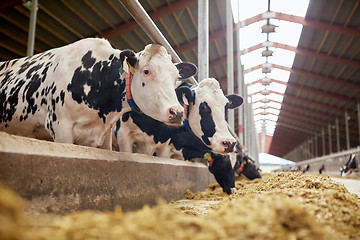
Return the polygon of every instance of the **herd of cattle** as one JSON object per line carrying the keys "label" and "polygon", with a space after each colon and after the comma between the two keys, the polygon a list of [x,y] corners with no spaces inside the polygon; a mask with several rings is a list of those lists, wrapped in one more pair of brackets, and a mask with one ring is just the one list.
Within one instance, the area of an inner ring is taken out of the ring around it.
{"label": "herd of cattle", "polygon": [[197,74],[197,68],[193,64],[184,62],[179,64],[172,63],[171,58],[164,47],[156,44],[147,45],[143,50],[137,53],[131,50],[119,50],[112,48],[107,40],[95,38],[87,38],[68,45],[31,56],[0,63],[0,130],[19,135],[58,142],[105,148],[128,152],[134,152],[163,157],[168,157],[185,160],[206,159],[209,169],[225,192],[229,194],[235,191],[234,175],[242,173],[250,179],[261,177],[254,163],[243,153],[228,129],[225,117],[227,110],[239,107],[243,101],[241,96],[234,94],[225,96],[217,80],[211,78],[205,79],[194,85],[181,81]]}

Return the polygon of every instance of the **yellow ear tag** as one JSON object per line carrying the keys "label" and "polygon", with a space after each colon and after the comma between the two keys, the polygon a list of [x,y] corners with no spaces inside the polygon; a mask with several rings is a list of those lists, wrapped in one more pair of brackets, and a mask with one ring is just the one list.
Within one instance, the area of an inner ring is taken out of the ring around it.
{"label": "yellow ear tag", "polygon": [[210,153],[205,153],[204,155],[204,159],[205,159],[210,162],[211,160],[212,162],[212,158]]}
{"label": "yellow ear tag", "polygon": [[135,72],[134,68],[129,64],[128,65],[128,66],[130,70],[131,74],[134,74]]}
{"label": "yellow ear tag", "polygon": [[189,105],[187,98],[186,99],[184,92],[182,95],[182,100],[184,104]]}
{"label": "yellow ear tag", "polygon": [[126,55],[122,64],[123,68],[123,70],[127,73],[129,73],[129,65],[127,61],[127,57],[128,58]]}

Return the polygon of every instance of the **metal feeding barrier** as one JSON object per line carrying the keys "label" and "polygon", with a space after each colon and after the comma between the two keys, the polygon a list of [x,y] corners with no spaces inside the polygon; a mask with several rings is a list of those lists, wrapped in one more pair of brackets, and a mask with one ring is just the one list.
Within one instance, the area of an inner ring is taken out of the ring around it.
{"label": "metal feeding barrier", "polygon": [[[133,18],[150,38],[153,42],[161,45],[165,47],[172,57],[174,62],[178,63],[183,61],[181,59],[161,32],[139,2],[138,0],[120,0],[121,3]],[[242,149],[242,150],[247,156],[253,160],[256,159],[252,156],[251,156],[247,148],[241,143],[239,138],[228,123],[227,126],[230,132]],[[199,84],[194,77],[192,77],[188,80],[193,84]]]}

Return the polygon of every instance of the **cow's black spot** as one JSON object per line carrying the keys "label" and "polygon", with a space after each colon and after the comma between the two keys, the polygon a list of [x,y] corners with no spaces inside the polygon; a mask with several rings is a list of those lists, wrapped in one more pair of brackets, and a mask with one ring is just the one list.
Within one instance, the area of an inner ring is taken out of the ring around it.
{"label": "cow's black spot", "polygon": [[[121,66],[120,58],[114,57],[111,61],[98,61],[93,65],[92,69],[86,68],[90,65],[83,60],[83,66],[78,67],[74,72],[71,83],[67,85],[67,89],[71,94],[72,98],[78,103],[84,103],[91,108],[97,110],[100,118],[105,119],[105,115],[111,112],[120,112],[122,108],[122,103],[125,96],[125,82],[123,78],[121,81],[119,70]],[[95,59],[91,57],[91,50],[82,59]],[[86,94],[84,91],[84,85],[90,86],[90,91]],[[118,83],[114,86],[114,82]]]}
{"label": "cow's black spot", "polygon": [[199,113],[201,117],[200,123],[202,132],[203,132],[202,138],[205,144],[210,145],[210,143],[209,138],[213,136],[215,133],[215,123],[212,116],[211,111],[211,109],[206,102],[202,102],[199,106]]}
{"label": "cow's black spot", "polygon": [[95,58],[91,57],[92,53],[92,51],[88,51],[83,57],[82,59],[82,63],[84,67],[84,68],[88,69],[92,67],[94,64],[96,60]]}
{"label": "cow's black spot", "polygon": [[64,103],[65,92],[62,90],[60,93],[60,99],[62,103],[62,107]]}
{"label": "cow's black spot", "polygon": [[108,59],[111,60],[113,59],[114,55],[115,54],[111,54]]}
{"label": "cow's black spot", "polygon": [[145,85],[144,81],[142,84],[143,88]]}
{"label": "cow's black spot", "polygon": [[59,64],[60,63],[57,63],[54,68],[53,71],[54,72],[55,72],[57,67]]}
{"label": "cow's black spot", "polygon": [[27,73],[26,74],[26,78],[29,79],[32,77],[32,73],[35,72],[36,72],[40,69],[42,68],[44,63],[41,63],[29,69]]}
{"label": "cow's black spot", "polygon": [[51,93],[54,94],[56,90],[56,86],[52,89]]}

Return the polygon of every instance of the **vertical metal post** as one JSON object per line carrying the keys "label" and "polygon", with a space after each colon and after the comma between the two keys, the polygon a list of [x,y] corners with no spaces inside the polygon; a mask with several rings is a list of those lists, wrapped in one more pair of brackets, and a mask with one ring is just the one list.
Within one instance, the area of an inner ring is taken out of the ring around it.
{"label": "vertical metal post", "polygon": [[348,118],[348,114],[346,110],[345,113],[345,123],[346,139],[347,148],[349,151],[350,147],[350,140],[349,133]]}
{"label": "vertical metal post", "polygon": [[262,134],[261,145],[261,149],[262,147],[261,152],[263,152],[264,154],[265,150],[266,136],[265,120],[263,120],[262,125]]}
{"label": "vertical metal post", "polygon": [[29,26],[28,40],[27,51],[27,56],[32,56],[34,53],[35,38],[36,24],[37,15],[38,5],[38,0],[32,0],[31,3],[31,10]]}
{"label": "vertical metal post", "polygon": [[331,128],[331,123],[329,123],[328,126],[328,138],[329,142],[328,140],[329,146],[329,154],[333,153],[332,152],[332,143]]}
{"label": "vertical metal post", "polygon": [[340,152],[340,143],[339,128],[339,122],[338,117],[337,115],[335,120],[336,130],[336,140],[337,148],[337,152]]}
{"label": "vertical metal post", "polygon": [[208,78],[209,74],[209,1],[207,0],[199,0],[198,3],[198,80],[200,81],[206,78]]}
{"label": "vertical metal post", "polygon": [[[238,90],[238,94],[243,96],[242,91],[243,93],[243,74],[241,60],[240,40],[240,21],[237,25],[236,37],[237,39],[237,56],[238,56],[236,61],[237,65],[237,80]],[[242,144],[244,143],[243,126],[244,122],[243,118],[244,118],[243,112],[244,106],[244,102],[243,105],[240,106],[238,110],[238,123],[239,135],[240,143]]]}
{"label": "vertical metal post", "polygon": [[325,133],[324,129],[321,130],[322,138],[322,155],[325,155],[326,154],[325,143]]}
{"label": "vertical metal post", "polygon": [[249,148],[249,111],[250,113],[249,109],[248,96],[247,91],[247,87],[244,83],[243,93],[244,99],[244,129],[243,127],[244,133],[244,143],[245,147]]}
{"label": "vertical metal post", "polygon": [[[227,94],[232,94],[234,91],[234,76],[233,55],[233,23],[231,5],[230,0],[226,0],[226,35],[227,45],[226,43],[227,49]],[[228,122],[231,128],[234,129],[234,110],[232,109],[228,111]]]}

